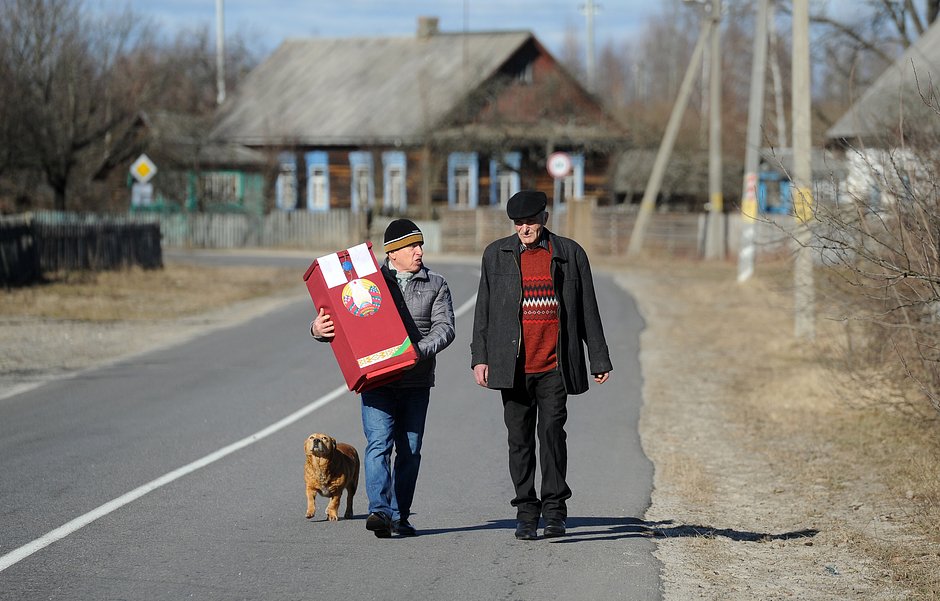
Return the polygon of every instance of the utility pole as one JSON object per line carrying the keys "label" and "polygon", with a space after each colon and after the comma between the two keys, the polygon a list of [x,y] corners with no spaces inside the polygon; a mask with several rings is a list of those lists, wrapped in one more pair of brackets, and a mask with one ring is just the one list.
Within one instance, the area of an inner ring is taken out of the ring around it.
{"label": "utility pole", "polygon": [[711,0],[710,17],[712,21],[709,78],[710,86],[709,105],[709,200],[708,225],[706,235],[705,259],[723,259],[725,247],[722,182],[721,103],[721,35],[720,31],[721,7],[721,0]]}
{"label": "utility pole", "polygon": [[796,257],[794,270],[795,306],[795,336],[801,339],[813,339],[815,335],[815,302],[812,252],[810,246],[812,235],[810,225],[813,215],[812,177],[811,156],[812,151],[810,114],[811,100],[809,42],[809,0],[794,0],[792,13],[793,31],[792,67],[793,153],[794,160],[792,197],[794,214],[797,222],[795,235],[796,245]]}
{"label": "utility pole", "polygon": [[220,105],[224,102],[226,93],[225,88],[224,49],[224,0],[216,0],[216,43],[217,93],[217,104]]}
{"label": "utility pole", "polygon": [[595,54],[594,29],[594,18],[597,8],[593,0],[586,0],[586,2],[581,8],[583,13],[586,17],[586,36],[587,40],[586,59],[588,86],[589,92],[596,93],[596,77]]}
{"label": "utility pole", "polygon": [[757,5],[747,129],[746,135],[745,170],[741,208],[742,224],[742,237],[738,260],[738,282],[743,282],[750,278],[754,271],[755,255],[755,234],[758,211],[757,193],[759,156],[764,99],[768,37],[767,33],[768,17],[768,0],[758,0]]}
{"label": "utility pole", "polygon": [[655,159],[654,164],[641,203],[628,248],[628,257],[638,256],[641,252],[648,222],[656,201],[662,182],[666,165],[670,157],[684,112],[687,106],[695,76],[704,51],[706,40],[710,39],[710,35],[715,23],[713,19],[703,19],[698,39],[681,85]]}
{"label": "utility pole", "polygon": [[788,137],[783,104],[783,90],[781,73],[777,51],[777,45],[778,37],[776,31],[776,0],[771,0],[772,11],[768,22],[769,32],[768,30],[770,57],[770,65],[773,84],[777,135],[776,146],[780,148],[788,148]]}

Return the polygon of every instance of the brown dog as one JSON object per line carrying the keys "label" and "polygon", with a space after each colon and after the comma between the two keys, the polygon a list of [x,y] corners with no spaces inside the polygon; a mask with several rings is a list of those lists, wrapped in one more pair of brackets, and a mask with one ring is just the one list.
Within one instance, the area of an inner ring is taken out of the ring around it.
{"label": "brown dog", "polygon": [[326,512],[329,521],[338,521],[338,510],[343,490],[347,490],[347,501],[344,519],[353,518],[353,498],[358,486],[360,462],[356,449],[350,445],[338,442],[331,436],[320,433],[314,433],[309,436],[305,442],[306,463],[304,472],[306,485],[307,509],[305,518],[312,519],[316,510],[316,494],[330,498]]}

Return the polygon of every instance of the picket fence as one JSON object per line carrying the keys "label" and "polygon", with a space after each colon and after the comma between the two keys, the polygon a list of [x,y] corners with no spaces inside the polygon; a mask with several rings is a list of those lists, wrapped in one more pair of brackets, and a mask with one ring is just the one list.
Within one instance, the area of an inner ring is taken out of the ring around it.
{"label": "picket fence", "polygon": [[[115,268],[125,264],[160,265],[160,248],[203,248],[212,249],[267,248],[306,249],[312,251],[342,249],[366,240],[372,241],[378,255],[385,227],[395,217],[378,215],[370,220],[365,214],[343,209],[335,209],[327,212],[279,211],[264,215],[213,213],[153,214],[149,213],[92,214],[42,212],[0,219],[6,230],[0,250],[0,262],[20,258],[26,271],[35,264],[33,254],[39,252],[45,265],[52,265],[49,253],[73,258],[57,263],[62,268]],[[438,209],[435,220],[415,220],[424,233],[426,250],[433,253],[479,254],[490,241],[512,234],[513,230],[504,210],[498,207],[480,207],[473,210]],[[592,256],[615,258],[626,255],[637,215],[630,207],[598,207],[592,204],[578,206],[554,216],[549,226],[557,233],[574,237],[586,247]],[[655,213],[651,216],[644,239],[644,251],[660,255],[696,258],[703,256],[706,214]],[[789,239],[786,227],[774,222],[761,222],[757,228],[757,254],[786,251]],[[46,254],[42,255],[22,234],[23,224],[43,224],[52,237],[52,226],[84,227],[86,239],[76,235],[77,230],[60,230],[58,242],[45,244]],[[726,256],[737,255],[741,229],[740,215],[723,215]],[[576,226],[572,216],[577,212],[582,216]],[[159,226],[159,240],[153,234]]]}

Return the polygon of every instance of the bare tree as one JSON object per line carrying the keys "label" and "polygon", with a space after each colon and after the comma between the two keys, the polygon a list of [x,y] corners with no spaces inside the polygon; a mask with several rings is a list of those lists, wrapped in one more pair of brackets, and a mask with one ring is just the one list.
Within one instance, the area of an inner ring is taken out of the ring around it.
{"label": "bare tree", "polygon": [[53,191],[55,208],[63,211],[67,206],[67,192],[82,152],[105,137],[114,125],[127,117],[134,107],[133,87],[123,78],[119,63],[139,39],[135,34],[138,21],[128,13],[99,19],[89,16],[77,0],[4,0],[0,6],[0,37],[4,38],[2,62],[9,78],[2,98],[20,129],[12,143],[21,166],[37,168]]}

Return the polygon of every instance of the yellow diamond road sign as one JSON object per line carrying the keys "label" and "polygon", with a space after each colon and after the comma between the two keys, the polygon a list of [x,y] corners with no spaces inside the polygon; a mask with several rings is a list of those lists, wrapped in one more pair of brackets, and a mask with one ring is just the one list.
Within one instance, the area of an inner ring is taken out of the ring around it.
{"label": "yellow diamond road sign", "polygon": [[131,175],[140,183],[146,183],[150,181],[157,172],[157,167],[146,154],[141,154],[139,158],[131,165],[130,170]]}

